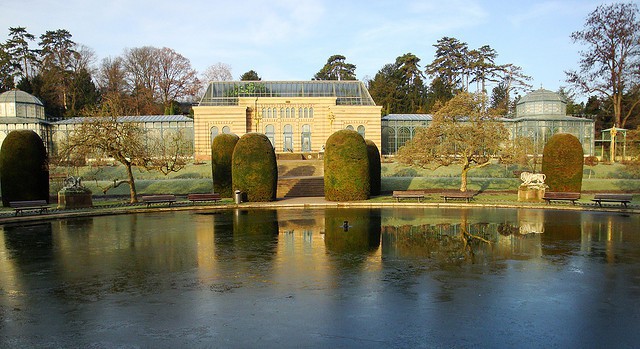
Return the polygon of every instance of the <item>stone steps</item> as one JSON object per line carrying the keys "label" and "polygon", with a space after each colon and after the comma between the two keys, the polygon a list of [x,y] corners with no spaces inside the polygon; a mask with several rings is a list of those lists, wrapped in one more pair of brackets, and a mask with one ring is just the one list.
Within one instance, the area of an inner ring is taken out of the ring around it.
{"label": "stone steps", "polygon": [[280,178],[278,181],[278,197],[284,198],[297,197],[324,197],[324,177],[298,177]]}

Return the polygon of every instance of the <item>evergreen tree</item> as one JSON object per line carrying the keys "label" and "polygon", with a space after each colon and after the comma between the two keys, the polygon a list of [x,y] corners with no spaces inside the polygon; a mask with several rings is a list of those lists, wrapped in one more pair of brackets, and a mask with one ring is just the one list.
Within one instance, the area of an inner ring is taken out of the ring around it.
{"label": "evergreen tree", "polygon": [[319,72],[314,75],[314,80],[356,80],[356,76],[355,72],[356,66],[345,61],[346,60],[345,56],[339,55],[334,55],[328,58],[327,62]]}

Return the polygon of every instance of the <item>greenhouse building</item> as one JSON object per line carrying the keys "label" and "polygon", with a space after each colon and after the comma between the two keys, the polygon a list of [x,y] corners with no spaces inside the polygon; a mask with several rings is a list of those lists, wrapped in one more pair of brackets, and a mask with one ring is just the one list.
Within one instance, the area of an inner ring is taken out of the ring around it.
{"label": "greenhouse building", "polygon": [[197,160],[210,159],[212,139],[219,133],[233,133],[239,136],[251,132],[263,133],[268,137],[277,153],[299,153],[306,157],[312,157],[323,152],[326,141],[331,134],[341,129],[349,129],[359,132],[363,137],[372,141],[381,148],[381,107],[376,105],[363,83],[358,81],[224,81],[210,83],[198,105],[193,107],[194,111],[195,156]]}
{"label": "greenhouse building", "polygon": [[[569,133],[577,137],[583,146],[585,156],[595,155],[595,125],[594,120],[570,116],[566,116],[566,101],[560,94],[544,89],[539,89],[528,94],[519,100],[516,106],[516,113],[514,117],[505,117],[500,119],[508,129],[511,139],[520,136],[528,137],[532,139],[537,150],[541,155],[544,146],[549,138],[556,133]],[[393,155],[409,140],[413,138],[417,128],[427,127],[432,120],[432,115],[426,114],[390,114],[382,118],[382,145],[381,152],[385,155]]]}

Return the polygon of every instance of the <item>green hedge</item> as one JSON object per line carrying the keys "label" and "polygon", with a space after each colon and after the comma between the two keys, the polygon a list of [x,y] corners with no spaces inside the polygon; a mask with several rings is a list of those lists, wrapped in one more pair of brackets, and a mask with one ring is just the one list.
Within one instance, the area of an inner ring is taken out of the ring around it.
{"label": "green hedge", "polygon": [[370,190],[369,160],[366,143],[362,136],[355,131],[347,130],[340,130],[331,135],[327,140],[326,145],[324,163],[324,177],[325,199],[332,201],[342,201],[365,200],[369,198]]}
{"label": "green hedge", "polygon": [[9,133],[2,144],[0,151],[0,181],[3,206],[8,207],[10,201],[35,200],[45,200],[49,203],[49,180],[48,161],[46,149],[40,136],[33,131],[29,130],[17,130]]}
{"label": "green hedge", "polygon": [[583,148],[580,142],[575,136],[565,133],[557,133],[551,137],[545,145],[543,152],[542,171],[546,176],[545,182],[549,187],[548,191],[561,192],[580,192],[582,185],[584,159]]}
{"label": "green hedge", "polygon": [[219,134],[213,139],[211,149],[211,159],[213,186],[214,192],[219,193],[223,197],[233,197],[232,176],[232,158],[234,149],[239,139],[238,135],[232,134]]}
{"label": "green hedge", "polygon": [[276,197],[278,173],[276,158],[272,144],[264,134],[256,133],[247,133],[240,138],[235,147],[232,159],[232,175],[233,189],[242,191],[248,201],[253,202],[275,201]]}
{"label": "green hedge", "polygon": [[370,188],[370,195],[375,196],[380,195],[381,191],[381,160],[380,153],[376,145],[373,141],[369,140],[364,140],[366,141],[369,164]]}

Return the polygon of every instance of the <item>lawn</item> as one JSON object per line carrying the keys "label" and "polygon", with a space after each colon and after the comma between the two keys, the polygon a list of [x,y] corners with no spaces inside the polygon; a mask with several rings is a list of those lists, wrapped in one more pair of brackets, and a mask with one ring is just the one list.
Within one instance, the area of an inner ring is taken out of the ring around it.
{"label": "lawn", "polygon": [[[169,194],[183,195],[200,192],[211,192],[212,188],[210,163],[206,162],[198,164],[189,164],[183,170],[165,176],[157,172],[151,172],[134,169],[138,194]],[[457,189],[460,185],[460,168],[456,166],[443,167],[434,171],[392,163],[382,163],[382,192],[389,192],[395,190],[418,189]],[[592,167],[585,166],[583,185],[583,192],[612,191],[640,192],[640,180],[627,171],[625,166],[619,164],[609,165],[600,164]],[[51,184],[51,191],[54,195],[62,186],[62,178],[68,175],[81,176],[85,185],[98,197],[103,196],[103,191],[113,180],[126,178],[126,172],[123,166],[112,166],[92,167],[88,166],[76,169],[56,168],[52,173],[58,174],[58,179]],[[470,171],[469,190],[494,191],[516,191],[521,182],[513,173],[520,168],[495,164],[485,168]],[[283,162],[279,164],[279,174],[295,173],[296,168],[308,168],[310,162],[300,161],[296,162]],[[130,194],[127,184],[108,190],[108,195],[123,196]]]}

